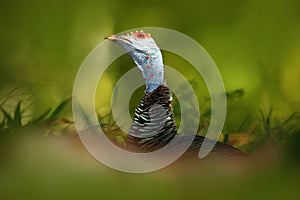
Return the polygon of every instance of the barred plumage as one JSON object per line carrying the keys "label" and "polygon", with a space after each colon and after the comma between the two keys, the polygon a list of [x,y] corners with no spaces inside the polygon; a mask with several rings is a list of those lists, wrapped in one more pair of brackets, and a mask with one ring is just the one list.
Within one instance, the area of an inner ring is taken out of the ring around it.
{"label": "barred plumage", "polygon": [[144,152],[153,151],[158,149],[167,144],[176,134],[176,128],[174,120],[174,115],[172,109],[170,98],[171,94],[169,90],[166,86],[161,85],[155,90],[149,94],[145,93],[145,94],[139,105],[136,109],[134,118],[129,133],[127,141],[129,149],[132,149]]}
{"label": "barred plumage", "polygon": [[[165,86],[160,86],[150,94],[145,93],[145,94],[138,107],[137,107],[132,125],[130,129],[126,144],[128,150],[132,151],[141,152],[149,152],[157,150],[165,146],[173,139],[176,141],[174,147],[170,146],[171,151],[177,151],[186,146],[188,141],[188,137],[193,137],[195,136],[182,136],[174,138],[177,133],[174,118],[172,107],[172,96],[170,90]],[[220,158],[226,158],[236,156],[245,156],[242,152],[235,148],[217,141],[212,151],[210,152],[209,157]],[[197,155],[199,151],[199,149],[202,145],[205,137],[198,135],[196,135],[193,142],[187,151],[184,156]],[[159,105],[166,109],[166,115],[160,115],[161,111],[158,110],[159,113],[154,113],[150,119],[149,114],[149,110],[154,104],[157,109],[157,105]],[[163,126],[159,129],[155,129],[152,125],[156,125],[157,120],[162,121]],[[145,120],[143,116],[147,116]],[[153,118],[154,115],[157,118]]]}

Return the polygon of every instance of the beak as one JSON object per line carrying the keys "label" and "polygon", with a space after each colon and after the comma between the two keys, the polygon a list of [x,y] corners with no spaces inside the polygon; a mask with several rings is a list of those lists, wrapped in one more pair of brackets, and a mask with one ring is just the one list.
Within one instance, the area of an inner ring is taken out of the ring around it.
{"label": "beak", "polygon": [[111,41],[114,41],[118,39],[114,36],[116,35],[112,35],[110,36],[103,38],[109,40]]}
{"label": "beak", "polygon": [[104,38],[110,41],[116,42],[120,44],[124,44],[122,43],[126,44],[130,44],[133,43],[129,40],[125,38],[121,37],[117,35],[112,35]]}

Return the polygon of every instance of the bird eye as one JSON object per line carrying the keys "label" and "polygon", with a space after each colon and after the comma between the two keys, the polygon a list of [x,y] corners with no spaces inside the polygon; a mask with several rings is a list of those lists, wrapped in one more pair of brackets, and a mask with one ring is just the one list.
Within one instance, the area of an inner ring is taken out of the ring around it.
{"label": "bird eye", "polygon": [[134,35],[136,39],[144,39],[145,37],[144,33],[137,33]]}

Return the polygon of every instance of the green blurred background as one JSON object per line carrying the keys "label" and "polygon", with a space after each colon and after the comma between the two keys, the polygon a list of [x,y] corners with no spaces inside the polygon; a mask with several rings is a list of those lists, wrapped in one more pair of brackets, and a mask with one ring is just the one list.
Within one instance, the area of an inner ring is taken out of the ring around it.
{"label": "green blurred background", "polygon": [[[162,27],[177,30],[195,39],[207,50],[219,68],[225,84],[226,89],[229,93],[238,89],[243,89],[243,98],[228,100],[228,117],[223,132],[238,132],[243,119],[249,120],[248,130],[252,125],[261,121],[259,109],[266,111],[273,106],[273,114],[277,120],[284,119],[294,112],[300,112],[300,55],[300,0],[235,0],[225,1],[207,0],[193,1],[189,0],[181,1],[115,1],[79,1],[39,0],[17,1],[0,1],[0,22],[1,26],[0,37],[0,94],[2,98],[14,88],[20,88],[22,92],[15,97],[22,99],[21,95],[34,96],[21,108],[28,113],[28,121],[47,109],[54,107],[71,94],[74,79],[81,63],[90,51],[108,35],[130,29],[141,27]],[[259,179],[260,173],[254,178],[246,178],[228,177],[224,174],[213,176],[214,180],[203,178],[207,181],[201,182],[202,176],[179,178],[175,175],[162,179],[150,175],[140,176],[117,173],[102,166],[84,153],[76,151],[82,146],[64,145],[65,135],[54,139],[50,136],[41,139],[38,133],[31,133],[22,130],[19,138],[18,134],[1,139],[0,195],[7,199],[22,198],[34,199],[63,197],[82,198],[87,196],[107,199],[109,195],[120,198],[138,198],[147,197],[151,199],[162,197],[176,199],[212,195],[214,190],[223,191],[213,196],[231,198],[243,196],[247,198],[265,194],[269,197],[282,197],[293,194],[299,176],[288,174],[283,170],[270,170]],[[166,55],[165,59],[169,66],[175,65],[188,77],[193,77],[184,68],[189,64],[171,55]],[[118,68],[115,72],[113,68],[103,83],[107,90],[102,93],[109,93],[117,76]],[[198,84],[199,98],[200,102],[207,95]],[[129,63],[124,71],[128,70],[133,65],[129,58],[123,58],[121,62]],[[70,105],[63,115],[70,117]],[[13,106],[13,101],[10,105],[6,105],[8,110]],[[285,186],[283,182],[290,183]]]}

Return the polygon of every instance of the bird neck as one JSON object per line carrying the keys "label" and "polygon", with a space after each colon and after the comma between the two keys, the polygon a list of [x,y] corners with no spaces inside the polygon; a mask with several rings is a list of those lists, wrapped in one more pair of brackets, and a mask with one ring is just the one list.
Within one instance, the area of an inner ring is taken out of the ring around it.
{"label": "bird neck", "polygon": [[147,55],[143,54],[135,53],[133,53],[132,57],[135,62],[140,70],[141,70],[146,86],[146,91],[148,94],[152,92],[159,87],[159,86],[164,84],[164,66],[163,62],[162,55],[159,49],[152,49],[150,50],[149,50]]}
{"label": "bird neck", "polygon": [[170,90],[164,85],[161,85],[149,94],[146,91],[139,105],[136,109],[135,114],[129,133],[127,140],[128,144],[134,149],[138,148],[136,149],[139,151],[153,151],[159,149],[168,144],[171,139],[177,134],[172,107],[172,98]]}

